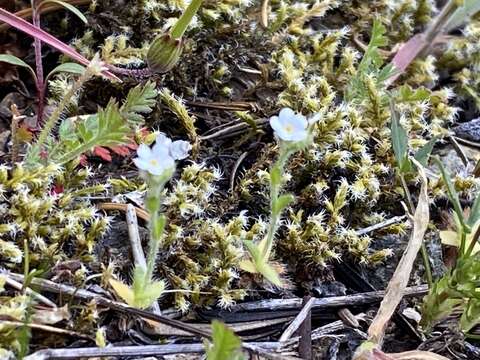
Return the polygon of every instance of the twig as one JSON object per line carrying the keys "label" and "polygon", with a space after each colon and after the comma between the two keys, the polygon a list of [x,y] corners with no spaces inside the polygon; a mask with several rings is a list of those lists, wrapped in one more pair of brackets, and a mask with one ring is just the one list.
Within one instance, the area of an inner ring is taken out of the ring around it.
{"label": "twig", "polygon": [[[116,210],[127,211],[127,204],[111,203],[101,203],[96,205],[99,209],[106,210]],[[149,219],[149,214],[143,209],[136,207],[135,206],[135,211],[137,216],[141,218],[143,220],[148,221]]]}
{"label": "twig", "polygon": [[448,139],[451,143],[458,156],[459,156],[463,163],[465,167],[467,167],[469,162],[467,156],[459,144],[454,136],[448,136]]}
{"label": "twig", "polygon": [[[48,291],[59,293],[63,293],[71,296],[75,296],[86,301],[94,300],[99,304],[119,312],[130,315],[134,315],[170,326],[204,338],[211,339],[211,332],[204,330],[192,325],[160,315],[134,308],[122,303],[105,298],[99,295],[83,289],[78,289],[67,285],[59,284],[48,280],[37,278],[32,278],[30,283]],[[267,352],[257,346],[245,343],[242,346],[247,350],[251,351],[271,360],[281,360],[283,357],[273,354]],[[7,274],[19,281],[23,281],[24,275],[9,273]]]}
{"label": "twig", "polygon": [[400,216],[396,216],[378,223],[356,231],[356,235],[360,236],[389,226],[400,222],[406,219],[406,215],[402,215]]}
{"label": "twig", "polygon": [[21,327],[26,326],[33,329],[40,330],[52,333],[71,336],[75,338],[79,338],[86,339],[91,341],[95,341],[93,338],[87,335],[83,334],[73,331],[63,329],[43,324],[27,323],[19,321],[0,320],[0,325]]}
{"label": "twig", "polygon": [[[57,305],[49,299],[38,293],[29,288],[26,288],[26,294],[33,297],[34,298],[46,305],[53,308],[57,308]],[[6,274],[5,279],[6,284],[7,284],[20,291],[22,290],[23,285],[20,283],[12,279],[7,275]]]}
{"label": "twig", "polygon": [[[338,320],[329,324],[327,324],[321,327],[317,328],[312,331],[312,340],[317,340],[325,336],[326,335],[342,330],[349,328],[342,320]],[[356,320],[364,321],[366,319],[366,315],[364,313],[360,313],[360,314],[355,315]]]}
{"label": "twig", "polygon": [[[311,305],[307,314],[303,320],[299,328],[298,332],[300,336],[298,347],[298,351],[301,358],[305,360],[312,360],[312,338],[311,309]],[[306,303],[302,311],[308,306],[313,299],[305,296],[304,301]]]}
{"label": "twig", "polygon": [[[220,137],[225,137],[229,135],[240,133],[241,133],[246,130],[249,126],[249,125],[243,122],[241,122],[222,129],[212,134],[203,136],[200,137],[200,140],[211,140]],[[257,126],[265,125],[268,121],[268,119],[257,119],[259,120],[255,120]]]}
{"label": "twig", "polygon": [[230,177],[230,192],[232,192],[234,191],[235,181],[235,177],[237,172],[240,165],[246,157],[248,154],[248,150],[247,152],[243,152],[239,157],[235,163]]}
{"label": "twig", "polygon": [[[378,302],[384,298],[385,294],[384,290],[375,291],[349,295],[343,296],[328,297],[315,300],[312,309],[322,309],[340,307],[363,305]],[[278,310],[301,309],[302,303],[302,299],[298,298],[293,298],[291,299],[271,299],[233,305],[229,310],[233,312],[244,311]],[[417,285],[419,286],[408,287],[405,289],[404,296],[420,296],[425,295],[428,291],[428,285]]]}
{"label": "twig", "polygon": [[[24,358],[26,360],[51,360],[89,358],[102,357],[117,357],[146,356],[154,356],[178,354],[199,353],[204,353],[204,344],[169,344],[165,345],[159,345],[125,346],[98,348],[99,347],[83,348],[49,349],[40,350]],[[262,342],[254,344],[268,350],[276,350],[280,349],[281,344],[274,342]]]}
{"label": "twig", "polygon": [[312,297],[308,300],[292,323],[291,323],[283,333],[279,339],[280,343],[286,341],[291,338],[291,337],[295,331],[297,331],[306,318],[310,313],[316,299]]}
{"label": "twig", "polygon": [[269,4],[269,0],[263,0],[261,8],[261,24],[264,28],[268,28],[268,22]]}

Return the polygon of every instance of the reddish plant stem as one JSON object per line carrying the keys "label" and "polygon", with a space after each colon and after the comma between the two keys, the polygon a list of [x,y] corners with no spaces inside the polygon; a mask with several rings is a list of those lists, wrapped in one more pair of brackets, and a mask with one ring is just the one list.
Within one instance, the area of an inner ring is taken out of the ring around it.
{"label": "reddish plant stem", "polygon": [[[42,44],[40,40],[35,37],[34,40],[35,62],[36,64],[36,75],[37,79],[36,84],[38,96],[37,124],[39,127],[43,122],[44,103],[45,93],[45,89],[43,69],[42,56]],[[32,21],[33,25],[39,28],[41,27],[40,14],[37,8],[37,0],[31,0],[32,10]]]}

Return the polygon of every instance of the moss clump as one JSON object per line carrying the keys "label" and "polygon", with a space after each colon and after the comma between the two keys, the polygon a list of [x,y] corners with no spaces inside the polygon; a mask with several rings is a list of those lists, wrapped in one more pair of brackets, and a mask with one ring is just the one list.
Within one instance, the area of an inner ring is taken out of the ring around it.
{"label": "moss clump", "polygon": [[20,163],[11,168],[0,166],[0,257],[4,266],[12,270],[19,270],[24,259],[24,247],[26,243],[30,252],[30,265],[40,270],[46,270],[57,262],[74,258],[86,260],[91,258],[96,239],[102,236],[108,228],[109,219],[100,215],[93,205],[88,201],[87,197],[105,191],[105,185],[99,184],[85,187],[85,182],[92,173],[88,168],[72,171],[76,164],[72,164],[64,168],[52,165],[32,170],[25,168]]}

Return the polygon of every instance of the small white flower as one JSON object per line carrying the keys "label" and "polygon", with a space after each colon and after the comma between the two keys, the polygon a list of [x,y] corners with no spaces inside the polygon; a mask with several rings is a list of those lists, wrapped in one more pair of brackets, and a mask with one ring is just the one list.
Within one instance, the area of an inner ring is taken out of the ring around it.
{"label": "small white flower", "polygon": [[280,112],[278,116],[274,116],[270,118],[270,124],[274,131],[277,137],[284,141],[299,142],[307,139],[308,135],[308,122],[304,116],[300,114],[295,113],[292,109],[288,108],[283,108]]}
{"label": "small white flower", "polygon": [[186,141],[181,140],[172,142],[172,140],[162,133],[158,133],[156,140],[156,143],[154,147],[162,147],[167,148],[170,155],[174,160],[181,160],[187,158],[188,154],[192,147],[191,144]]}
{"label": "small white flower", "polygon": [[169,152],[169,148],[158,142],[153,148],[151,148],[144,144],[141,144],[137,150],[138,157],[132,160],[140,170],[148,171],[150,174],[158,176],[163,174],[166,170],[174,167],[174,159],[170,156]]}
{"label": "small white flower", "polygon": [[137,151],[138,157],[133,160],[136,166],[140,169],[148,172],[153,175],[161,175],[168,169],[174,168],[175,160],[180,160],[186,158],[192,147],[187,141],[178,141],[172,142],[165,134],[161,133],[157,135],[155,145],[151,148],[144,144],[140,145]]}
{"label": "small white flower", "polygon": [[188,142],[186,141],[181,140],[173,142],[170,146],[170,155],[176,160],[180,160],[184,159],[189,156],[189,151],[192,149],[192,145]]}

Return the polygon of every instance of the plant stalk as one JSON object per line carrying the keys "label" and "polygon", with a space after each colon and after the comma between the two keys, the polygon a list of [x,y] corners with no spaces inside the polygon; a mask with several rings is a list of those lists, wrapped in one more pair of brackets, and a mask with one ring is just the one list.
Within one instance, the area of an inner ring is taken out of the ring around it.
{"label": "plant stalk", "polygon": [[[36,85],[38,96],[37,122],[37,126],[40,126],[43,122],[44,103],[45,97],[45,87],[43,70],[42,55],[42,43],[36,36],[34,39],[35,65],[36,63]],[[32,22],[35,27],[40,28],[41,26],[40,17],[40,13],[37,8],[37,0],[31,0],[32,12]]]}
{"label": "plant stalk", "polygon": [[196,14],[202,3],[202,0],[192,0],[185,11],[177,21],[171,30],[170,33],[173,39],[178,39],[182,37],[191,21],[195,14]]}

